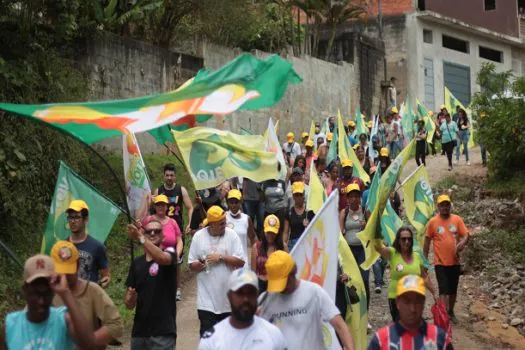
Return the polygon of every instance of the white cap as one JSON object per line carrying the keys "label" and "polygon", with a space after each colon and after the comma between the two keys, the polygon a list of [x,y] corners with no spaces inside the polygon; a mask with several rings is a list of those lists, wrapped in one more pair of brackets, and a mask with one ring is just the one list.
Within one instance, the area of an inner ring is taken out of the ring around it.
{"label": "white cap", "polygon": [[238,291],[241,288],[247,285],[253,285],[258,291],[258,282],[257,275],[251,270],[247,268],[239,268],[231,273],[228,282],[228,289],[234,292]]}

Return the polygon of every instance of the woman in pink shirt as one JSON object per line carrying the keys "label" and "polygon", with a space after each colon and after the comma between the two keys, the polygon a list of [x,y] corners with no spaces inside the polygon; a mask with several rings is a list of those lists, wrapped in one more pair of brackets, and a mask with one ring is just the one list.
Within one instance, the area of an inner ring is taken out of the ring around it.
{"label": "woman in pink shirt", "polygon": [[154,197],[155,210],[155,214],[145,217],[142,222],[143,226],[147,225],[150,221],[155,220],[161,222],[163,229],[163,239],[161,247],[163,250],[169,247],[176,248],[177,256],[180,258],[182,254],[183,245],[182,240],[182,235],[179,227],[175,220],[167,216],[168,205],[169,201],[166,195],[162,194]]}

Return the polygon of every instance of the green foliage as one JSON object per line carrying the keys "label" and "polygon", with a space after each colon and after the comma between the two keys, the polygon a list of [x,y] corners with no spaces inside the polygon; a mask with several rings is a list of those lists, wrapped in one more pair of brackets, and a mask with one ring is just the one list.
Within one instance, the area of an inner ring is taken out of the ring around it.
{"label": "green foliage", "polygon": [[[482,92],[476,93],[471,104],[474,117],[478,125],[479,142],[485,145],[490,155],[489,160],[489,167],[490,175],[499,181],[511,177],[513,173],[525,170],[525,129],[523,121],[525,117],[525,77],[513,77],[511,72],[505,72],[497,73],[494,64],[485,63],[478,75],[477,82],[482,88]],[[485,113],[486,117],[481,117],[481,113]]]}

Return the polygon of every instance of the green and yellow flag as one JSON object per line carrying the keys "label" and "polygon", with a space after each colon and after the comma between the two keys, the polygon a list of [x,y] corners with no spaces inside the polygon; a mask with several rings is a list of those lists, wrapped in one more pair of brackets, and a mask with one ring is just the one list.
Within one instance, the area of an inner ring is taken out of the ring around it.
{"label": "green and yellow flag", "polygon": [[364,230],[357,235],[361,241],[365,250],[366,260],[360,266],[367,271],[379,257],[379,253],[375,249],[375,244],[382,239],[380,220],[388,201],[390,195],[394,190],[399,177],[402,172],[404,166],[414,151],[415,145],[415,140],[414,138],[394,160],[381,177],[380,183],[377,196],[377,202]]}
{"label": "green and yellow flag", "polygon": [[174,138],[193,181],[197,190],[216,186],[230,178],[240,176],[248,178],[256,182],[260,182],[270,179],[278,179],[279,175],[277,168],[277,158],[274,153],[265,151],[265,141],[263,136],[253,135],[243,136],[220,130],[202,127],[197,127],[181,132],[173,131]]}
{"label": "green and yellow flag", "polygon": [[435,205],[426,167],[420,165],[405,181],[402,187],[405,209],[407,218],[417,232],[417,240],[422,247],[427,223],[433,216],[435,212]]}
{"label": "green and yellow flag", "polygon": [[89,208],[89,218],[87,226],[87,232],[89,235],[102,243],[104,243],[116,219],[122,210],[113,202],[102,194],[95,188],[89,184],[64,163],[60,161],[60,166],[58,174],[57,181],[42,241],[41,252],[45,254],[49,254],[54,243],[58,240],[63,240],[70,236],[70,232],[66,214],[65,212],[72,200],[81,200],[85,201]]}
{"label": "green and yellow flag", "polygon": [[315,134],[315,124],[313,120],[311,122],[309,133],[309,139],[313,141],[315,149],[317,148],[317,140],[314,140]]}
{"label": "green and yellow flag", "polygon": [[368,344],[367,333],[368,318],[366,289],[357,263],[346,241],[341,233],[339,233],[339,243],[338,247],[339,261],[343,272],[351,278],[346,284],[348,287],[355,286],[359,299],[359,303],[348,305],[345,320],[349,330],[352,335],[354,342],[354,348],[358,350],[365,350]]}
{"label": "green and yellow flag", "polygon": [[355,130],[356,134],[356,138],[359,138],[360,135],[364,133],[364,134],[368,134],[368,129],[365,122],[365,116],[361,113],[360,108],[361,107],[356,107],[355,116],[356,127]]}
{"label": "green and yellow flag", "polygon": [[427,142],[432,144],[432,140],[436,129],[436,126],[434,120],[429,116],[429,112],[426,106],[423,104],[417,99],[416,98],[417,105],[417,109],[418,119],[423,119],[425,122],[425,128],[427,132]]}
{"label": "green and yellow flag", "polygon": [[466,111],[469,118],[470,126],[470,134],[469,138],[468,147],[470,148],[475,146],[474,138],[475,128],[474,121],[472,117],[472,113],[469,108],[465,108],[463,104],[451,93],[449,89],[445,86],[444,90],[445,104],[447,110],[452,116],[456,110],[456,106],[459,106]]}
{"label": "green and yellow flag", "polygon": [[307,201],[307,211],[311,210],[316,214],[318,213],[326,199],[326,193],[321,181],[316,170],[314,164],[313,160],[310,165],[310,170],[309,191]]}
{"label": "green and yellow flag", "polygon": [[350,159],[353,163],[353,176],[359,177],[362,181],[366,184],[370,182],[370,177],[363,168],[360,163],[355,153],[345,132],[342,115],[338,112],[337,128],[338,132],[338,142],[339,156],[341,160]]}
{"label": "green and yellow flag", "polygon": [[383,238],[387,246],[392,246],[395,238],[396,233],[399,228],[403,226],[403,222],[397,214],[393,208],[389,200],[388,200],[384,211],[381,217],[381,230]]}
{"label": "green and yellow flag", "polygon": [[414,131],[416,126],[415,123],[417,120],[417,115],[413,112],[409,96],[407,96],[405,103],[403,103],[400,109],[400,113],[403,130],[406,139],[410,140],[414,137],[415,133]]}
{"label": "green and yellow flag", "polygon": [[97,102],[30,105],[0,103],[0,109],[47,123],[75,137],[86,144],[91,144],[111,137],[124,135],[129,132],[136,133],[148,131],[166,125],[179,122],[184,118],[194,115],[222,115],[231,113],[239,109],[255,109],[273,106],[283,97],[289,83],[298,83],[302,81],[289,62],[276,55],[272,55],[263,60],[257,58],[249,54],[243,54],[216,71],[198,75],[184,88],[166,93],[133,99]]}

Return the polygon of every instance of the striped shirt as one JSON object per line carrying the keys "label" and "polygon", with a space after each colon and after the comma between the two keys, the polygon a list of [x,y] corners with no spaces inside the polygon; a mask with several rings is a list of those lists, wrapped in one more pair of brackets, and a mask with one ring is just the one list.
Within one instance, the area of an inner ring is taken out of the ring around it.
{"label": "striped shirt", "polygon": [[430,324],[423,321],[421,326],[417,332],[412,332],[405,329],[397,322],[384,327],[380,329],[376,332],[369,345],[367,350],[390,350],[394,349],[401,350],[421,350],[425,349],[448,350],[452,350],[453,348],[451,343],[447,341],[445,331],[433,324]]}

